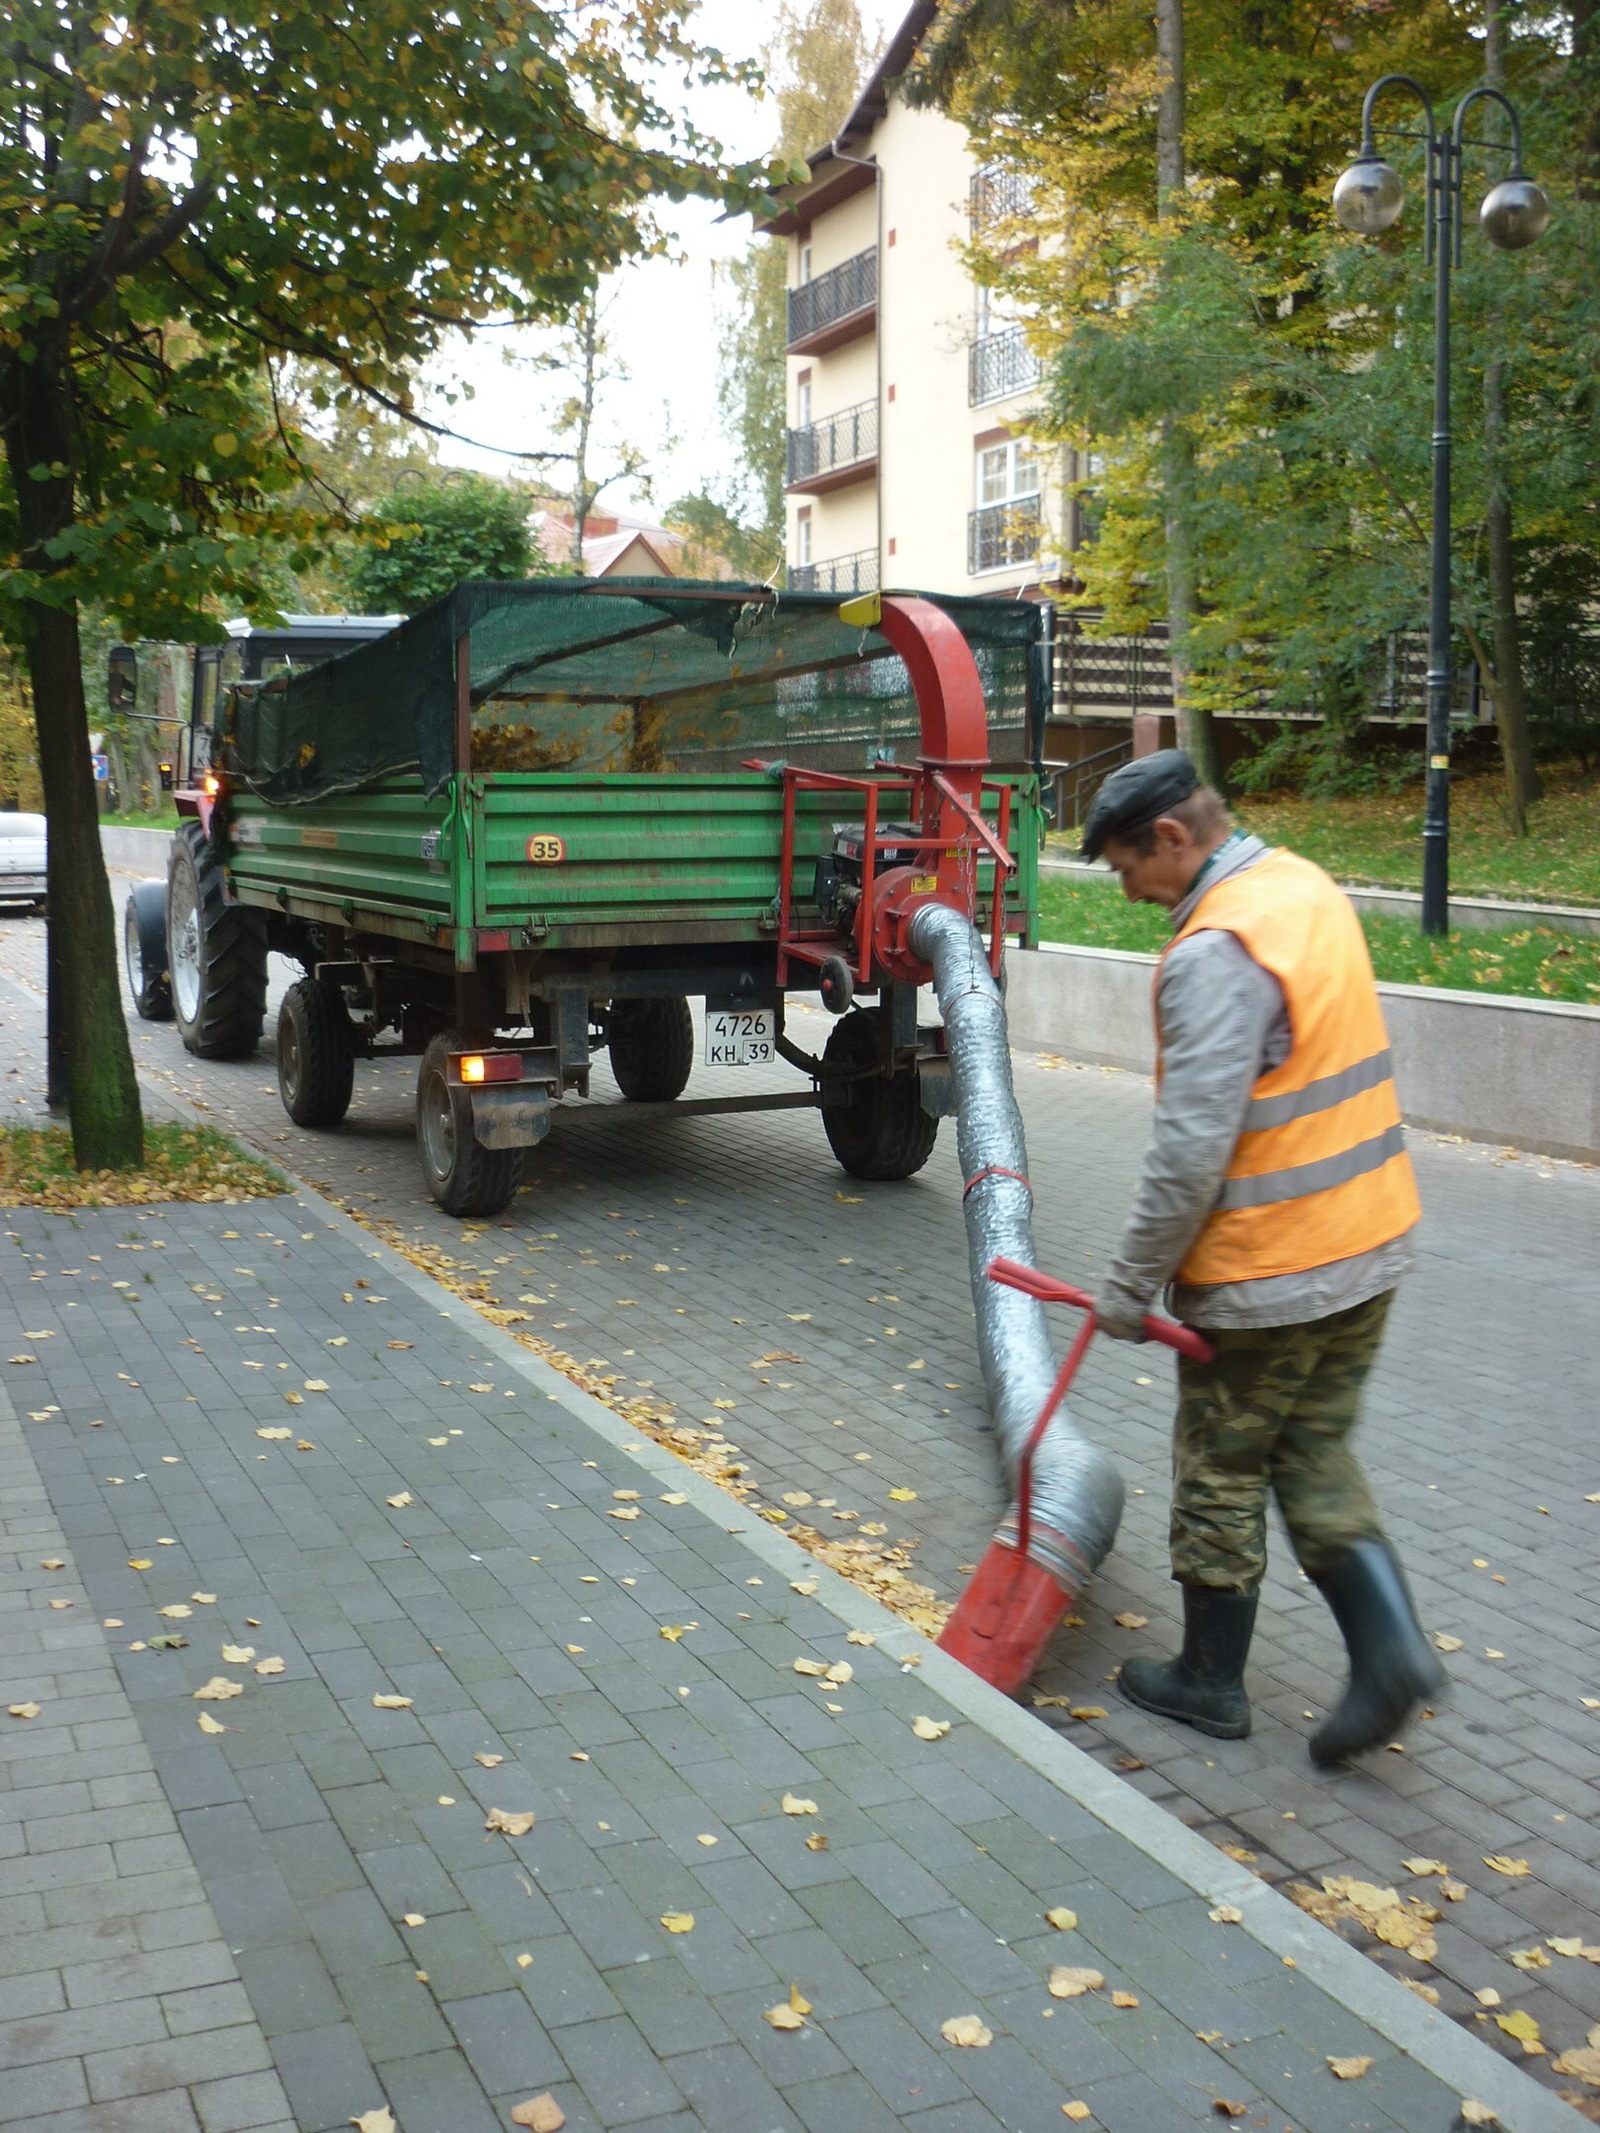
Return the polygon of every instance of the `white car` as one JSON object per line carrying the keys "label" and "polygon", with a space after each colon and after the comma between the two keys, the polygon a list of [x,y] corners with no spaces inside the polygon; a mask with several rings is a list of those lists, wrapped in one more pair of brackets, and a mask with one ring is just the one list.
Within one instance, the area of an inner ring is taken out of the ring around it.
{"label": "white car", "polygon": [[46,861],[47,847],[47,827],[44,815],[0,811],[0,905],[28,904],[36,911],[44,910],[47,891]]}

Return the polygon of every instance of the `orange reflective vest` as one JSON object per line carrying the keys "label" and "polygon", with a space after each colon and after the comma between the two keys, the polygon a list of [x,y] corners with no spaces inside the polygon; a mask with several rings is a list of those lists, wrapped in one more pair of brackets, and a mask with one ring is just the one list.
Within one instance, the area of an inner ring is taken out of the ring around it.
{"label": "orange reflective vest", "polygon": [[1217,1202],[1177,1274],[1183,1284],[1222,1284],[1302,1272],[1375,1249],[1410,1230],[1421,1212],[1404,1139],[1387,1037],[1364,936],[1348,898],[1320,868],[1291,852],[1275,850],[1254,865],[1206,890],[1169,947],[1199,931],[1230,931],[1284,990],[1292,1043],[1285,1061],[1258,1078]]}

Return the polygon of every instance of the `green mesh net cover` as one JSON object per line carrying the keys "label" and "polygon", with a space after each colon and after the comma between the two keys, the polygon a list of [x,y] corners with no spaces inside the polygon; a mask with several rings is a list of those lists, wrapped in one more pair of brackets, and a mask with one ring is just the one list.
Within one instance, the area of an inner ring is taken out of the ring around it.
{"label": "green mesh net cover", "polygon": [[[920,724],[906,669],[876,630],[843,624],[835,595],[667,579],[552,580],[513,583],[469,582],[386,635],[305,672],[232,689],[224,715],[224,762],[234,777],[274,805],[301,803],[409,771],[435,794],[455,768],[456,644],[470,640],[473,770],[714,773],[735,770],[753,755],[857,773],[879,755],[915,758]],[[985,691],[993,763],[1020,768],[1037,754],[1044,698],[1044,611],[1032,602],[930,596],[961,627],[975,655]]]}

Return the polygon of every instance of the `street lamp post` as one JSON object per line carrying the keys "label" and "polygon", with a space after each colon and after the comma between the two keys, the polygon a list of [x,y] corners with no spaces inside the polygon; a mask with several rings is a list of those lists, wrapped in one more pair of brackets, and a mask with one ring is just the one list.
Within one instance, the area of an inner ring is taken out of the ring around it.
{"label": "street lamp post", "polygon": [[1450,556],[1451,478],[1449,301],[1451,267],[1460,263],[1462,163],[1466,115],[1480,100],[1496,103],[1510,120],[1512,172],[1486,195],[1478,217],[1488,239],[1502,250],[1519,250],[1538,241],[1550,224],[1551,210],[1545,192],[1522,172],[1519,113],[1500,89],[1480,85],[1461,97],[1448,129],[1438,123],[1428,93],[1408,75],[1388,73],[1368,88],[1363,104],[1361,149],[1334,186],[1333,209],[1342,226],[1358,234],[1376,235],[1391,227],[1400,215],[1404,199],[1400,175],[1376,152],[1373,113],[1379,94],[1394,86],[1405,90],[1420,103],[1426,124],[1421,134],[1399,127],[1384,130],[1425,141],[1428,209],[1424,226],[1424,257],[1435,269],[1434,407],[1432,465],[1431,578],[1421,927],[1428,934],[1448,931],[1451,606]]}

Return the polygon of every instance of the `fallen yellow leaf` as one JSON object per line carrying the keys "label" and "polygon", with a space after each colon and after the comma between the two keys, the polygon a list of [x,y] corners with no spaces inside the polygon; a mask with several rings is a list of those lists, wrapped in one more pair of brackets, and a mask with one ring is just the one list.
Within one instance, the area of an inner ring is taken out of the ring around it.
{"label": "fallen yellow leaf", "polygon": [[1493,2109],[1476,2099],[1464,2099],[1460,2105],[1460,2115],[1463,2125],[1495,2128],[1500,2123]]}
{"label": "fallen yellow leaf", "polygon": [[1528,1876],[1531,1871],[1528,1860],[1514,1858],[1503,1855],[1484,1855],[1483,1863],[1494,1871],[1508,1877],[1519,1878]]}
{"label": "fallen yellow leaf", "polygon": [[396,2125],[389,2107],[382,2106],[353,2117],[349,2122],[357,2128],[359,2133],[397,2133]]}
{"label": "fallen yellow leaf", "polygon": [[941,2025],[941,2034],[945,2041],[957,2047],[970,2048],[985,2048],[993,2042],[993,2033],[975,2014],[947,2018]]}
{"label": "fallen yellow leaf", "polygon": [[1045,1915],[1047,1923],[1057,1930],[1064,1931],[1074,1931],[1078,1924],[1078,1914],[1067,1906],[1058,1906],[1047,1911]]}
{"label": "fallen yellow leaf", "polygon": [[255,1665],[254,1672],[261,1677],[268,1678],[280,1675],[285,1671],[285,1661],[280,1657],[267,1657]]}
{"label": "fallen yellow leaf", "polygon": [[1102,1988],[1105,1983],[1104,1975],[1095,1968],[1057,1965],[1049,1969],[1047,1988],[1051,1996],[1058,1999],[1071,1999]]}
{"label": "fallen yellow leaf", "polygon": [[474,1753],[474,1760],[484,1768],[491,1769],[498,1767],[506,1759],[500,1754],[479,1751]]}
{"label": "fallen yellow leaf", "polygon": [[864,1647],[873,1647],[876,1643],[876,1636],[873,1632],[857,1629],[853,1629],[847,1632],[846,1641],[853,1645]]}
{"label": "fallen yellow leaf", "polygon": [[913,1719],[912,1728],[915,1737],[925,1741],[936,1741],[948,1735],[951,1729],[951,1721],[938,1721],[926,1716],[918,1716]]}
{"label": "fallen yellow leaf", "polygon": [[246,1665],[255,1658],[255,1651],[253,1647],[225,1644],[221,1648],[221,1655],[225,1663],[232,1665]]}
{"label": "fallen yellow leaf", "polygon": [[138,1571],[146,1571],[152,1567],[152,1559],[143,1558],[129,1559],[128,1568]]}
{"label": "fallen yellow leaf", "polygon": [[1402,1865],[1412,1874],[1418,1876],[1448,1876],[1449,1869],[1446,1863],[1432,1859],[1419,1857],[1402,1860]]}
{"label": "fallen yellow leaf", "polygon": [[375,1694],[372,1700],[373,1708],[381,1710],[400,1710],[412,1708],[413,1699],[405,1696]]}
{"label": "fallen yellow leaf", "polygon": [[825,1663],[810,1659],[800,1658],[793,1661],[793,1670],[798,1674],[812,1678],[819,1678],[825,1675],[828,1670]]}
{"label": "fallen yellow leaf", "polygon": [[900,1486],[888,1490],[888,1500],[896,1502],[910,1502],[918,1500],[918,1491]]}
{"label": "fallen yellow leaf", "polygon": [[1138,2008],[1141,2004],[1137,1996],[1129,1992],[1121,1990],[1115,1990],[1111,1995],[1111,2004],[1116,2008],[1125,2010]]}
{"label": "fallen yellow leaf", "polygon": [[410,1491],[403,1491],[385,1499],[388,1506],[399,1509],[408,1507],[415,1501]]}
{"label": "fallen yellow leaf", "polygon": [[485,1824],[486,1830],[502,1833],[515,1837],[524,1836],[532,1830],[536,1822],[536,1814],[531,1811],[510,1811],[494,1808],[489,1810]]}
{"label": "fallen yellow leaf", "polygon": [[1117,1626],[1129,1629],[1141,1629],[1148,1626],[1148,1617],[1138,1613],[1127,1612],[1116,1615],[1113,1619]]}
{"label": "fallen yellow leaf", "polygon": [[1242,1913],[1237,1907],[1224,1904],[1211,1909],[1208,1913],[1209,1918],[1216,1923],[1233,1924],[1242,1923]]}
{"label": "fallen yellow leaf", "polygon": [[413,1912],[409,1912],[403,1915],[403,1923],[412,1928],[418,1928],[426,1924],[426,1918],[424,1914]]}
{"label": "fallen yellow leaf", "polygon": [[815,1816],[820,1811],[816,1802],[801,1798],[792,1793],[787,1792],[782,1796],[781,1807],[784,1814],[790,1816]]}
{"label": "fallen yellow leaf", "polygon": [[1090,2106],[1078,2099],[1062,2104],[1062,2112],[1065,2117],[1076,2122],[1087,2120],[1092,2115]]}
{"label": "fallen yellow leaf", "polygon": [[169,1619],[186,1619],[191,1617],[193,1610],[188,1604],[173,1604],[156,1610],[163,1617]]}
{"label": "fallen yellow leaf", "polygon": [[197,1725],[202,1732],[208,1735],[220,1735],[228,1729],[208,1713],[203,1712],[197,1715]]}
{"label": "fallen yellow leaf", "polygon": [[564,2112],[549,2093],[545,2092],[513,2107],[509,2114],[511,2124],[527,2129],[527,2133],[560,2133],[567,2123]]}
{"label": "fallen yellow leaf", "polygon": [[1446,1653],[1458,1652],[1463,1649],[1463,1639],[1441,1632],[1436,1632],[1432,1638],[1437,1649]]}
{"label": "fallen yellow leaf", "polygon": [[1093,1721],[1105,1719],[1108,1714],[1106,1708],[1098,1705],[1077,1705],[1069,1707],[1069,1714],[1075,1721]]}
{"label": "fallen yellow leaf", "polygon": [[813,1852],[820,1852],[829,1849],[829,1840],[826,1834],[820,1831],[814,1831],[808,1835],[805,1840],[806,1848]]}
{"label": "fallen yellow leaf", "polygon": [[1502,1997],[1497,1989],[1490,1987],[1478,1988],[1474,1996],[1480,2004],[1486,2008],[1492,2008],[1500,2005]]}
{"label": "fallen yellow leaf", "polygon": [[30,1701],[8,1705],[9,1716],[23,1720],[31,1720],[41,1715],[41,1707],[38,1703]]}
{"label": "fallen yellow leaf", "polygon": [[1329,2056],[1326,2062],[1335,2077],[1344,2081],[1360,2079],[1368,2072],[1374,2062],[1371,2056],[1359,2056],[1339,2057]]}
{"label": "fallen yellow leaf", "polygon": [[218,1675],[193,1692],[193,1700],[210,1701],[224,1701],[240,1697],[244,1692],[243,1685]]}
{"label": "fallen yellow leaf", "polygon": [[682,1935],[692,1931],[695,1924],[694,1913],[669,1911],[660,1915],[660,1923],[669,1934]]}
{"label": "fallen yellow leaf", "polygon": [[1524,2010],[1515,2010],[1509,2013],[1495,2015],[1494,2020],[1503,2032],[1526,2045],[1540,2043],[1542,2034],[1538,2021]]}

